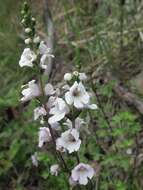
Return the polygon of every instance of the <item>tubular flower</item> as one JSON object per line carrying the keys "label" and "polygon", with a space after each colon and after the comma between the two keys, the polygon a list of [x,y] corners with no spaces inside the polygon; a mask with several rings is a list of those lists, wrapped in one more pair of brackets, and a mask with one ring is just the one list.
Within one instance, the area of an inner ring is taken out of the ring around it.
{"label": "tubular flower", "polygon": [[[74,128],[78,130],[79,130],[81,126],[85,124],[84,120],[81,118],[77,117],[75,120],[75,124]],[[67,119],[65,123],[63,124],[65,125],[71,129],[73,128],[72,121],[68,119]]]}
{"label": "tubular flower", "polygon": [[54,164],[56,165],[53,165],[50,167],[50,171],[51,175],[57,176],[59,172],[59,165],[58,164]]}
{"label": "tubular flower", "polygon": [[20,67],[28,66],[29,67],[33,67],[33,63],[36,59],[37,57],[35,53],[29,48],[25,48],[21,56],[19,63]]}
{"label": "tubular flower", "polygon": [[79,138],[79,132],[75,129],[70,129],[61,134],[61,137],[57,139],[56,143],[57,147],[63,147],[63,149],[66,149],[69,153],[73,153],[74,151],[78,151],[80,147],[81,141]]}
{"label": "tubular flower", "polygon": [[31,100],[31,99],[40,95],[40,91],[39,87],[35,82],[35,80],[31,80],[33,81],[28,82],[28,84],[22,86],[22,89],[24,87],[28,87],[24,89],[23,89],[21,93],[22,93],[23,97],[21,99],[22,102]]}
{"label": "tubular flower", "polygon": [[39,133],[39,142],[38,146],[41,148],[45,142],[50,142],[51,140],[51,135],[49,129],[50,128],[45,127],[41,127]]}
{"label": "tubular flower", "polygon": [[49,112],[51,115],[54,115],[50,117],[48,121],[50,125],[51,124],[55,123],[63,119],[68,112],[69,112],[69,109],[65,102],[62,98],[56,98],[55,101],[52,106]]}
{"label": "tubular flower", "polygon": [[41,57],[40,63],[41,67],[41,68],[46,69],[48,68],[47,64],[47,60],[49,56],[50,57],[54,58],[54,55],[50,53],[50,48],[48,48],[46,44],[45,45],[44,41],[41,41],[39,48],[39,51],[42,56]]}
{"label": "tubular flower", "polygon": [[72,171],[72,172],[71,176],[74,181],[77,182],[82,185],[86,185],[88,183],[88,179],[92,179],[92,176],[93,178],[95,172],[93,168],[89,165],[87,164],[81,163],[77,165]]}
{"label": "tubular flower", "polygon": [[38,107],[34,109],[34,120],[36,120],[41,116],[45,116],[47,113],[44,107]]}
{"label": "tubular flower", "polygon": [[76,80],[73,85],[68,92],[67,91],[65,95],[65,99],[67,103],[67,104],[71,105],[73,104],[76,108],[80,109],[86,107],[84,106],[89,104],[90,97],[88,93],[86,91],[82,83],[80,82],[79,84]]}

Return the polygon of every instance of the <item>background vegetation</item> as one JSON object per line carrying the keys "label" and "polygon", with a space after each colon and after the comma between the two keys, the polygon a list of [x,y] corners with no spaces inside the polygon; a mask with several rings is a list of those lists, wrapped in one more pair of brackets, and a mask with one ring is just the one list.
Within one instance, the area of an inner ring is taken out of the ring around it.
{"label": "background vegetation", "polygon": [[[55,62],[53,83],[61,80],[65,71],[70,70],[76,66],[88,74],[90,83],[95,94],[96,101],[100,109],[92,117],[92,122],[90,126],[86,126],[93,132],[90,136],[90,140],[83,135],[85,142],[90,142],[83,147],[86,152],[82,159],[96,166],[96,174],[95,181],[97,190],[143,190],[143,184],[142,180],[143,170],[143,166],[142,162],[143,158],[142,120],[143,76],[143,47],[142,43],[143,39],[143,2],[139,0],[73,0],[69,1],[65,0],[51,0],[49,3],[49,8],[52,15],[55,29]],[[70,189],[62,174],[57,178],[49,176],[49,168],[51,161],[54,163],[54,159],[47,153],[39,152],[37,145],[37,141],[38,126],[32,120],[32,109],[34,106],[34,102],[30,102],[27,110],[27,105],[21,105],[19,101],[21,85],[28,81],[27,75],[32,78],[31,74],[26,70],[19,69],[18,63],[21,52],[24,45],[23,38],[22,28],[20,24],[20,12],[22,1],[14,0],[6,0],[0,2],[0,101],[0,189],[5,190],[53,190]],[[46,37],[46,25],[43,20],[43,10],[44,4],[39,0],[29,1],[34,15],[38,20],[37,29],[42,38]],[[38,152],[39,168],[34,167],[31,162],[31,155],[36,151]],[[72,160],[67,164],[71,165]]]}

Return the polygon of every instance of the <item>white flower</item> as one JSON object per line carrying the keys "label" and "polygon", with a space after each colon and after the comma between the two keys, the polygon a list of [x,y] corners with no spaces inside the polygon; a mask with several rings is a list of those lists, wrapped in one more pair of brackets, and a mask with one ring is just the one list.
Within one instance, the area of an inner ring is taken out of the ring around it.
{"label": "white flower", "polygon": [[88,182],[88,178],[91,179],[92,179],[92,176],[93,178],[95,172],[94,171],[94,170],[90,165],[82,163],[78,164],[72,171],[72,172],[71,176],[74,181],[79,183],[81,185],[86,185]]}
{"label": "white flower", "polygon": [[89,103],[90,97],[88,93],[86,91],[82,83],[80,82],[79,84],[76,80],[73,85],[70,89],[65,95],[65,99],[67,103],[67,104],[72,105],[72,104],[77,108],[84,108],[86,104],[87,106]]}
{"label": "white flower", "polygon": [[52,106],[49,112],[51,115],[54,115],[50,117],[48,121],[50,125],[51,124],[52,124],[61,120],[62,120],[69,111],[69,109],[65,102],[62,98],[56,98],[55,101],[54,101]]}
{"label": "white flower", "polygon": [[57,147],[64,147],[62,148],[68,150],[69,153],[71,153],[75,151],[78,151],[80,147],[81,141],[79,138],[79,132],[75,129],[70,129],[61,134],[61,137],[57,139],[56,144]]}
{"label": "white flower", "polygon": [[40,62],[41,68],[46,69],[48,68],[47,63],[47,59],[50,57],[52,57],[53,59],[54,55],[50,53],[50,48],[48,48],[44,42],[45,41],[41,41],[40,45],[39,46],[39,51],[42,56]]}
{"label": "white flower", "polygon": [[56,92],[55,91],[53,87],[50,83],[49,83],[45,85],[45,95],[52,95]]}
{"label": "white flower", "polygon": [[46,105],[47,105],[47,108],[50,109],[52,108],[52,105],[53,107],[55,102],[57,98],[58,97],[50,96]]}
{"label": "white flower", "polygon": [[46,44],[45,45],[44,41],[41,41],[39,48],[40,54],[43,55],[44,55],[44,54],[49,56],[54,57],[51,53],[50,55],[50,48],[48,48]]}
{"label": "white flower", "polygon": [[31,156],[32,164],[37,167],[38,167],[38,166],[37,153],[35,152],[36,153]]}
{"label": "white flower", "polygon": [[38,146],[41,148],[45,142],[50,142],[51,140],[51,135],[49,129],[50,128],[45,127],[41,127],[39,133],[39,142]]}
{"label": "white flower", "polygon": [[31,67],[33,67],[33,63],[36,59],[37,57],[35,53],[31,50],[29,49],[31,48],[25,48],[21,56],[21,58],[19,62],[20,67],[26,66]]}
{"label": "white flower", "polygon": [[62,153],[66,152],[66,150],[61,144],[61,138],[57,138],[56,143],[56,150],[57,150]]}
{"label": "white flower", "polygon": [[70,73],[66,73],[64,76],[64,80],[66,81],[70,81],[72,78],[72,74]]}
{"label": "white flower", "polygon": [[50,171],[51,175],[57,176],[59,172],[59,165],[58,164],[54,164],[56,165],[53,165],[50,167]]}
{"label": "white flower", "polygon": [[31,80],[33,81],[28,82],[28,84],[22,86],[22,89],[24,87],[28,87],[24,89],[23,89],[21,93],[22,93],[23,97],[22,96],[21,101],[24,101],[22,102],[27,101],[28,101],[35,97],[39,96],[40,95],[40,91],[39,87],[35,82],[35,80]]}
{"label": "white flower", "polygon": [[34,109],[34,120],[36,120],[41,116],[45,116],[47,113],[44,107],[38,107]]}
{"label": "white flower", "polygon": [[83,81],[87,80],[87,77],[85,73],[79,73],[79,78],[82,82]]}
{"label": "white flower", "polygon": [[[50,96],[46,105],[48,110],[50,110],[55,104],[57,97],[51,96]],[[54,130],[60,130],[61,129],[60,124],[56,121],[57,122],[49,123]]]}
{"label": "white flower", "polygon": [[[74,128],[78,130],[79,130],[82,125],[85,124],[84,120],[81,118],[77,117],[75,120],[75,124]],[[65,123],[63,124],[69,127],[71,130],[73,127],[71,120],[67,119]]]}

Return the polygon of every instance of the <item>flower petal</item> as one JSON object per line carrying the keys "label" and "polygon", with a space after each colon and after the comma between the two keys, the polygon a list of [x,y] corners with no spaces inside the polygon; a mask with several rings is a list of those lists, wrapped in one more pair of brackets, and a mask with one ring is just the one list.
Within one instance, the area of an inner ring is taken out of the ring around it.
{"label": "flower petal", "polygon": [[49,83],[45,85],[45,95],[53,95],[55,92],[53,86]]}
{"label": "flower petal", "polygon": [[95,110],[99,107],[95,104],[90,104],[92,105],[88,105],[88,108],[92,110]]}
{"label": "flower petal", "polygon": [[74,106],[79,109],[83,108],[84,106],[80,99],[81,98],[75,97],[74,100]]}
{"label": "flower petal", "polygon": [[86,185],[88,182],[87,175],[83,173],[84,174],[80,175],[79,180],[79,184],[84,185]]}
{"label": "flower petal", "polygon": [[71,92],[67,92],[65,95],[65,99],[67,103],[67,104],[71,105],[73,102],[73,98],[70,93]]}
{"label": "flower petal", "polygon": [[49,118],[48,122],[50,123],[48,124],[52,124],[59,121],[64,118],[65,114],[66,113],[62,113],[60,114],[56,114]]}

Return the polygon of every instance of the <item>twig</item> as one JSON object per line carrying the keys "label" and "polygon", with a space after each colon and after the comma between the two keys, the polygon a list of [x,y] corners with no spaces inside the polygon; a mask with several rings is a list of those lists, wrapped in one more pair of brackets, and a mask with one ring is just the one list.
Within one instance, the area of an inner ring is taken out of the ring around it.
{"label": "twig", "polygon": [[137,160],[137,158],[139,154],[139,147],[138,136],[136,134],[135,138],[136,146],[136,151],[135,156],[134,163],[133,172],[134,170],[133,175],[134,177],[136,174]]}

